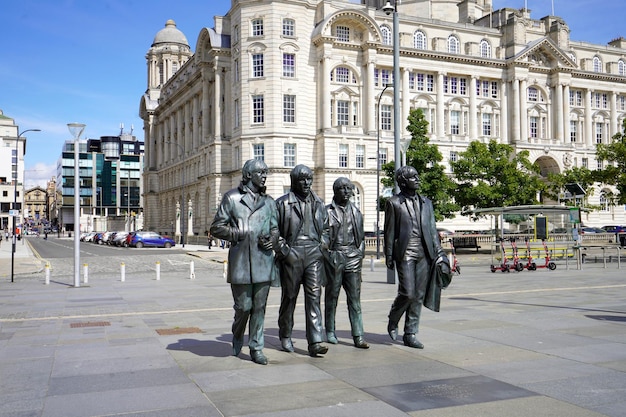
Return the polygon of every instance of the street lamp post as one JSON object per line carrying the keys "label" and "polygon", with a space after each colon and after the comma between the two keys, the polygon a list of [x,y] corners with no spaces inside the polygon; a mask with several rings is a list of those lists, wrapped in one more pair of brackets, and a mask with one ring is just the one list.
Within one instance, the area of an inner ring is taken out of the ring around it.
{"label": "street lamp post", "polygon": [[380,103],[383,96],[388,87],[393,87],[393,84],[386,84],[379,96],[377,106],[377,158],[376,156],[377,164],[377,175],[376,184],[377,188],[376,211],[377,216],[376,219],[376,260],[380,259],[380,172],[381,168],[380,161],[380,114],[381,112],[380,107]]}
{"label": "street lamp post", "polygon": [[74,287],[80,287],[80,185],[79,162],[79,139],[85,128],[86,124],[76,123],[68,123],[67,125],[70,132],[74,138]]}
{"label": "street lamp post", "polygon": [[[185,167],[183,162],[182,172],[181,175],[182,175],[181,182],[181,235],[180,242],[183,248],[185,247],[185,240],[184,242],[185,234],[185,219],[186,215],[185,208]],[[165,142],[171,144],[178,146],[181,152],[181,159],[184,159],[185,153],[184,147],[178,143],[170,141]]]}
{"label": "street lamp post", "polygon": [[[393,7],[388,0],[382,10],[388,15],[393,14],[393,81],[396,85],[394,89],[394,152],[395,168],[398,169],[401,165],[401,152],[400,137],[401,121],[400,117],[401,113],[400,109],[399,88],[400,81],[399,64],[399,21],[397,9],[397,0],[394,0]],[[395,191],[398,192],[399,190],[397,183],[395,185]]]}
{"label": "street lamp post", "polygon": [[[15,153],[15,167],[14,190],[14,196],[12,228],[12,246],[11,269],[11,282],[14,282],[14,258],[16,250],[16,221],[17,213],[14,211],[17,210],[17,186],[19,175],[19,148],[18,150],[19,138],[24,134],[28,132],[40,132],[40,129],[28,129],[18,133],[16,138]],[[22,198],[24,193],[24,186],[22,192]],[[22,207],[19,209],[23,209]]]}

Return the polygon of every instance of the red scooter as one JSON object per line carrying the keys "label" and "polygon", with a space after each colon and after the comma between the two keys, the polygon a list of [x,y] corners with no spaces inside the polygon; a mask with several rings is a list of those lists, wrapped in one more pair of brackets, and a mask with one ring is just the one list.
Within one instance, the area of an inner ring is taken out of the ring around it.
{"label": "red scooter", "polygon": [[532,252],[530,246],[530,239],[526,238],[525,237],[526,245],[527,262],[523,267],[530,271],[533,271],[537,269],[537,266],[532,257]]}
{"label": "red scooter", "polygon": [[507,260],[504,242],[503,238],[498,241],[500,242],[501,256],[502,261],[500,265],[496,266],[492,264],[490,267],[491,272],[494,273],[498,270],[502,272],[510,272],[510,267]]}
{"label": "red scooter", "polygon": [[537,265],[537,268],[547,268],[551,270],[555,270],[557,266],[555,262],[551,261],[550,257],[549,250],[545,241],[545,239],[542,239],[542,243],[545,251],[545,263],[542,265]]}
{"label": "red scooter", "polygon": [[513,260],[512,268],[516,270],[518,272],[520,272],[524,270],[524,266],[520,258],[519,257],[518,249],[515,238],[510,238],[510,241],[512,249],[512,257],[513,255],[512,262]]}

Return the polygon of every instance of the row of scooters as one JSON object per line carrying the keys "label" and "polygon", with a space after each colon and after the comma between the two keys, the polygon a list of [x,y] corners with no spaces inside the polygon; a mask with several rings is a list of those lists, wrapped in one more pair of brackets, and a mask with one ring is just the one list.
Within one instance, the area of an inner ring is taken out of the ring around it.
{"label": "row of scooters", "polygon": [[519,253],[515,237],[509,239],[512,250],[512,259],[507,258],[505,244],[506,239],[499,239],[502,262],[498,265],[491,265],[490,267],[492,274],[497,271],[506,272],[513,270],[520,272],[525,269],[532,271],[542,268],[546,268],[550,270],[556,270],[556,263],[551,260],[549,251],[545,239],[541,239],[545,254],[544,264],[538,264],[533,260],[530,244],[530,240],[526,237],[526,261],[519,257]]}

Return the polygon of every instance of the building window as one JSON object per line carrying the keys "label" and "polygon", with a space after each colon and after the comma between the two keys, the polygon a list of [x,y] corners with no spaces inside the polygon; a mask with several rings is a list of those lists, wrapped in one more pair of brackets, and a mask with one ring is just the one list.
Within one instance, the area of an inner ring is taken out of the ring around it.
{"label": "building window", "polygon": [[577,121],[570,121],[570,141],[573,143],[577,142]]}
{"label": "building window", "polygon": [[386,105],[381,105],[380,113],[381,111],[380,118],[380,126],[381,130],[387,131],[391,131],[392,129],[392,106],[390,105]]}
{"label": "building window", "polygon": [[419,30],[414,33],[413,41],[414,39],[414,48],[417,49],[423,50],[427,49],[427,39],[425,33]]}
{"label": "building window", "polygon": [[337,103],[337,125],[341,126],[342,125],[348,125],[349,123],[349,101],[342,100],[338,100]]}
{"label": "building window", "polygon": [[239,27],[240,26],[236,25],[233,27],[232,36],[232,42],[233,44],[237,44],[239,41]]}
{"label": "building window", "polygon": [[595,123],[595,130],[596,142],[597,144],[601,144],[602,143],[603,133],[603,124],[601,123]]}
{"label": "building window", "polygon": [[348,164],[348,145],[346,144],[339,144],[339,158],[338,163],[340,168],[347,168]]}
{"label": "building window", "polygon": [[295,54],[291,53],[283,53],[283,77],[287,77],[291,78],[295,77]]}
{"label": "building window", "polygon": [[456,36],[452,35],[451,34],[448,38],[448,52],[452,54],[456,54],[460,53],[460,44],[459,40]]}
{"label": "building window", "polygon": [[252,61],[253,77],[257,78],[265,76],[264,75],[264,55],[261,53],[257,54],[253,54],[252,57]]}
{"label": "building window", "polygon": [[460,111],[456,111],[454,110],[450,112],[450,134],[453,135],[459,135],[460,133]]}
{"label": "building window", "polygon": [[253,158],[256,160],[264,161],[264,144],[253,144]]}
{"label": "building window", "polygon": [[236,82],[239,82],[240,80],[240,68],[239,61],[240,60],[236,59],[234,61],[234,77]]}
{"label": "building window", "polygon": [[264,123],[264,95],[252,95],[253,111],[253,123],[257,124]]}
{"label": "building window", "polygon": [[381,26],[382,40],[384,45],[392,45],[392,32],[390,28],[386,25],[382,25],[384,26]]}
{"label": "building window", "polygon": [[337,41],[342,42],[349,42],[350,40],[350,28],[345,26],[336,26],[335,30],[335,34]]}
{"label": "building window", "polygon": [[588,158],[584,158],[584,156],[581,160],[581,164],[583,168],[588,168],[589,164],[588,163]]}
{"label": "building window", "polygon": [[618,62],[618,75],[622,76],[626,76],[626,64],[623,59],[622,61],[621,58]]}
{"label": "building window", "polygon": [[482,126],[483,136],[491,136],[492,132],[492,114],[487,113],[483,113],[482,116]]}
{"label": "building window", "polygon": [[536,102],[539,101],[539,93],[537,89],[533,87],[529,87],[528,90],[528,101]]}
{"label": "building window", "polygon": [[288,37],[295,37],[295,20],[293,19],[288,18],[284,18],[282,22],[282,32],[283,36]]}
{"label": "building window", "polygon": [[289,95],[285,94],[287,95],[283,95],[283,121],[286,123],[295,123],[295,107],[296,95]]}
{"label": "building window", "polygon": [[296,165],[296,145],[292,143],[288,143],[284,144],[284,166],[287,167],[295,167]]}
{"label": "building window", "polygon": [[604,161],[602,160],[598,160],[596,161],[597,163],[597,170],[603,170],[604,168]]}
{"label": "building window", "polygon": [[239,128],[241,124],[241,114],[240,103],[239,99],[235,99],[233,104],[234,108],[234,126],[235,128]]}
{"label": "building window", "polygon": [[480,56],[484,58],[491,58],[491,47],[490,43],[486,40],[482,40],[480,43]]}
{"label": "building window", "polygon": [[456,162],[458,159],[458,153],[455,151],[450,151],[449,157],[449,161],[452,162]]}
{"label": "building window", "polygon": [[610,207],[609,206],[609,199],[608,199],[605,191],[604,190],[600,192],[599,200],[600,206],[600,211],[608,212]]}
{"label": "building window", "polygon": [[537,117],[531,116],[530,119],[530,129],[529,134],[531,138],[537,138],[538,136],[539,122],[539,118]]}
{"label": "building window", "polygon": [[387,163],[387,148],[380,148],[379,151],[379,163],[381,167],[385,164]]}
{"label": "building window", "polygon": [[583,100],[582,95],[582,91],[580,90],[570,90],[569,97],[569,101],[571,106],[578,106],[578,107],[582,106]]}
{"label": "building window", "polygon": [[257,19],[253,19],[251,23],[252,29],[252,36],[255,37],[260,37],[264,35],[264,28],[263,19],[259,18]]}
{"label": "building window", "polygon": [[599,57],[597,57],[597,56],[593,58],[593,72],[597,72],[598,73],[602,72],[602,62]]}
{"label": "building window", "polygon": [[355,160],[355,164],[356,168],[364,168],[365,154],[365,146],[363,145],[356,145]]}

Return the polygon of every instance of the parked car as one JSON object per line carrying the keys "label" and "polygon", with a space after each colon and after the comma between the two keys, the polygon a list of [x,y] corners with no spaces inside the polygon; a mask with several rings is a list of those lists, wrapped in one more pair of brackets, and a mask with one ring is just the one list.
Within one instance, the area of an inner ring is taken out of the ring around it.
{"label": "parked car", "polygon": [[616,233],[614,234],[622,233],[626,233],[626,226],[612,225],[608,225],[602,227],[606,232],[607,233]]}
{"label": "parked car", "polygon": [[175,246],[174,240],[166,236],[162,236],[156,232],[146,231],[139,231],[137,232],[132,232],[128,235],[127,240],[128,246],[139,248],[146,247],[160,247],[169,248]]}
{"label": "parked car", "polygon": [[582,234],[588,234],[603,233],[607,233],[607,231],[605,229],[596,227],[583,227],[580,229]]}
{"label": "parked car", "polygon": [[126,238],[128,234],[128,232],[122,231],[116,233],[111,245],[116,246],[125,246],[126,244]]}

